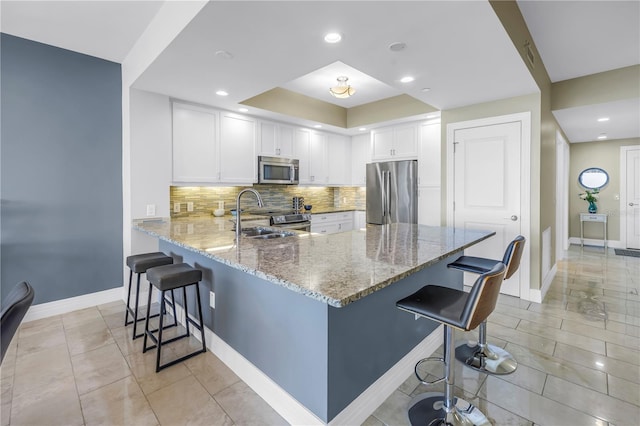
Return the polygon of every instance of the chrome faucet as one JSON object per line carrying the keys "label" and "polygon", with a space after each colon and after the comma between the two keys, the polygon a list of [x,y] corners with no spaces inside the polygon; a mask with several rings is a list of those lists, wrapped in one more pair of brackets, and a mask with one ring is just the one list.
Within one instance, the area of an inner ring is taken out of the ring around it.
{"label": "chrome faucet", "polygon": [[241,212],[240,203],[242,194],[246,192],[252,192],[256,196],[258,203],[259,208],[264,206],[260,193],[255,190],[251,188],[247,188],[242,190],[241,190],[237,196],[236,203],[236,241],[240,241],[241,234],[242,230],[241,223]]}

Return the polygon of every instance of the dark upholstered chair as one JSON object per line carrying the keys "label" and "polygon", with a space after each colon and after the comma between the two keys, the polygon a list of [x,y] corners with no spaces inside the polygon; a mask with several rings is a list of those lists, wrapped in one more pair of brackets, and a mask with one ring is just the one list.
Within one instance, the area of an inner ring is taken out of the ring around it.
{"label": "dark upholstered chair", "polygon": [[455,398],[453,394],[454,380],[453,354],[454,350],[453,328],[468,331],[474,329],[484,321],[494,310],[506,269],[503,263],[499,263],[478,278],[469,292],[435,285],[427,285],[411,295],[397,302],[396,305],[399,309],[442,323],[444,327],[444,356],[445,376],[432,382],[427,382],[418,373],[418,365],[434,358],[425,358],[416,365],[416,375],[422,383],[431,384],[445,381],[445,394],[431,392],[416,396],[410,405],[408,415],[412,425],[433,425],[437,424],[460,425],[484,424],[486,417],[477,408],[465,401]]}
{"label": "dark upholstered chair", "polygon": [[31,285],[26,282],[21,282],[14,287],[10,292],[2,301],[0,334],[1,346],[1,354],[0,363],[1,363],[11,342],[14,335],[21,323],[33,301],[35,293]]}
{"label": "dark upholstered chair", "polygon": [[[487,343],[486,332],[486,321],[479,326],[478,331],[479,336],[476,345],[465,341],[458,344],[456,348],[456,358],[467,366],[478,371],[490,374],[503,375],[513,373],[517,367],[517,362],[509,352],[499,347]],[[468,256],[462,256],[446,266],[476,274],[483,274],[490,270],[498,263],[506,264],[505,280],[513,276],[519,267],[525,243],[525,238],[519,235],[509,244],[501,261],[484,258]]]}

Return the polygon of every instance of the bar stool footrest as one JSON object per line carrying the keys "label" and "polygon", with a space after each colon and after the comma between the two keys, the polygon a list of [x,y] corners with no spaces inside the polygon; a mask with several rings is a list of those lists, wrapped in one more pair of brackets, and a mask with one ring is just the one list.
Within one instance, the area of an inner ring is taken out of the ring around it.
{"label": "bar stool footrest", "polygon": [[418,371],[418,367],[425,362],[441,362],[444,366],[445,361],[444,358],[438,357],[428,357],[422,359],[415,364],[414,371],[415,375],[421,383],[427,385],[431,385],[439,383],[445,380],[444,376],[433,381],[427,381],[425,377],[421,377]]}
{"label": "bar stool footrest", "polygon": [[478,408],[466,401],[460,398],[455,397],[455,406],[453,411],[447,415],[444,409],[444,396],[442,393],[430,392],[418,395],[413,399],[409,405],[408,414],[409,421],[412,426],[422,425],[420,426],[431,425],[429,426],[442,425],[475,426],[490,426],[491,424],[487,418]]}
{"label": "bar stool footrest", "polygon": [[497,375],[505,375],[513,373],[517,368],[518,364],[514,357],[506,350],[494,345],[486,344],[484,350],[475,342],[471,341],[456,341],[455,358],[466,366],[477,371],[488,374]]}

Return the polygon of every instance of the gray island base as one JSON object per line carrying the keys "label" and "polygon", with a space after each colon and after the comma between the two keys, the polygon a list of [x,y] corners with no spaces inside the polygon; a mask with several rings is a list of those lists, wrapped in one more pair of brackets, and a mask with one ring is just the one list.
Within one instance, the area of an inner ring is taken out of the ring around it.
{"label": "gray island base", "polygon": [[[346,412],[361,410],[366,401],[353,402],[431,334],[438,327],[435,322],[418,319],[395,308],[395,302],[429,283],[458,288],[462,288],[462,272],[446,269],[446,264],[466,248],[494,235],[488,232],[410,224],[370,225],[365,229],[330,235],[306,234],[274,240],[249,241],[242,238],[238,246],[228,225],[210,218],[151,221],[135,221],[134,228],[160,239],[159,249],[204,271],[200,288],[202,300],[209,300],[209,291],[215,292],[215,308],[203,306],[205,326],[219,339],[258,369],[287,394],[312,413],[318,423],[359,418]],[[297,423],[300,417],[290,416],[275,404],[275,408],[290,422]],[[399,379],[404,380],[412,370],[412,364]],[[209,340],[208,344],[214,354],[218,350]],[[251,380],[236,371],[251,386]]]}

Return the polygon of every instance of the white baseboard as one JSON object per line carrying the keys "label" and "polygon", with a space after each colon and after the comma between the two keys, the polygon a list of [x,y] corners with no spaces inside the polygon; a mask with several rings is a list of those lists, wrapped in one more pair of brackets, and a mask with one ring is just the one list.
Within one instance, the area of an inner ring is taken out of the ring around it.
{"label": "white baseboard", "polygon": [[[222,361],[290,424],[295,425],[325,425],[325,423],[249,361],[205,326],[205,337],[207,341],[207,348]],[[407,378],[414,370],[414,366],[421,359],[429,356],[443,344],[443,327],[439,326],[435,330],[370,386],[327,424],[336,426],[341,425],[362,424]],[[176,305],[178,320],[184,325],[184,312],[181,306]],[[194,337],[199,338],[199,333],[193,333]]]}
{"label": "white baseboard", "polygon": [[533,302],[540,303],[544,300],[544,298],[550,287],[557,272],[557,262],[547,274],[544,278],[541,290],[535,289],[530,289],[529,294],[529,300]]}
{"label": "white baseboard", "polygon": [[[604,241],[601,239],[590,239],[584,238],[584,246],[589,246],[604,247]],[[618,240],[608,240],[607,243],[608,248],[613,248],[624,249],[623,244]],[[581,246],[581,239],[578,237],[569,237],[569,244]]]}
{"label": "white baseboard", "polygon": [[116,288],[74,297],[40,304],[31,306],[22,322],[27,322],[52,316],[63,314],[77,310],[86,308],[123,299],[125,294],[124,287],[116,287]]}

